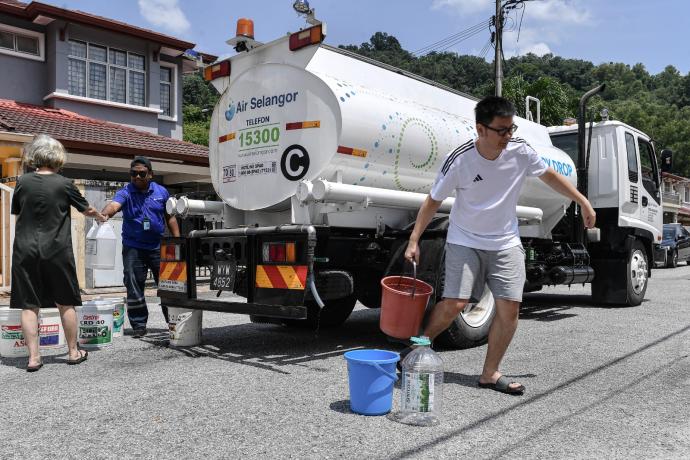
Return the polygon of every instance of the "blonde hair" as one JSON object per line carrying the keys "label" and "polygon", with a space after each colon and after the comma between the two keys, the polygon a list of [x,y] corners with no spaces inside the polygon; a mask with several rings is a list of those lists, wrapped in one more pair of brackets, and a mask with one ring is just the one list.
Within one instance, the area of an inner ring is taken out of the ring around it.
{"label": "blonde hair", "polygon": [[60,169],[66,163],[66,153],[64,147],[60,142],[48,135],[41,134],[35,137],[31,143],[24,146],[23,151],[23,163],[29,167],[36,168],[47,167],[53,169]]}

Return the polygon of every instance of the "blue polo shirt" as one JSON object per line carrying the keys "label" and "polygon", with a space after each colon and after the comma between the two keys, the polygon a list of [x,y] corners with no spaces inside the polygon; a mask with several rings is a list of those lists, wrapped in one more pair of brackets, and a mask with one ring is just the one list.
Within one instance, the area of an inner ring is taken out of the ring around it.
{"label": "blue polo shirt", "polygon": [[[131,183],[119,190],[112,200],[122,205],[123,220],[122,235],[123,245],[140,249],[153,250],[159,248],[162,236],[165,231],[165,205],[169,195],[166,189],[154,182],[150,182],[148,191],[140,191],[135,185]],[[149,230],[144,230],[144,221],[147,217],[149,221]]]}

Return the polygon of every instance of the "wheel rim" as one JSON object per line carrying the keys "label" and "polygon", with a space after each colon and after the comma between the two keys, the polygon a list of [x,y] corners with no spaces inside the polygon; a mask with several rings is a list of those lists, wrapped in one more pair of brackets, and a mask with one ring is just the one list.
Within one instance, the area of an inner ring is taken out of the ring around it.
{"label": "wheel rim", "polygon": [[641,294],[645,287],[647,278],[647,263],[642,251],[638,249],[632,253],[630,263],[630,278],[633,291],[637,294]]}
{"label": "wheel rim", "polygon": [[678,256],[677,252],[674,251],[672,259],[674,265],[677,264]]}
{"label": "wheel rim", "polygon": [[461,315],[466,324],[471,327],[478,328],[485,324],[490,318],[495,307],[494,299],[492,294],[488,287],[486,287],[481,299],[475,303],[469,302],[461,314]]}

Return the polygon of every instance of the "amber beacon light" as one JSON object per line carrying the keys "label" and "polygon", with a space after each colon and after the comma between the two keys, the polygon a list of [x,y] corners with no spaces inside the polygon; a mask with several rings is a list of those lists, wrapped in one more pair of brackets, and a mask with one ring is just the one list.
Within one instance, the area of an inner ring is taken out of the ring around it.
{"label": "amber beacon light", "polygon": [[236,36],[241,36],[249,38],[254,39],[254,24],[253,20],[246,18],[241,18],[237,20],[236,31]]}

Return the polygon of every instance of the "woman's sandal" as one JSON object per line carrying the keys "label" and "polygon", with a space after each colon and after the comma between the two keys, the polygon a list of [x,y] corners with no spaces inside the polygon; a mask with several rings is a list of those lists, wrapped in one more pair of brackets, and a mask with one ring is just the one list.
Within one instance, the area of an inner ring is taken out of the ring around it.
{"label": "woman's sandal", "polygon": [[511,387],[510,385],[516,382],[510,382],[505,376],[501,376],[495,383],[486,383],[478,382],[478,386],[481,388],[493,389],[492,390],[507,394],[514,395],[521,395],[524,393],[525,389],[524,385],[520,385],[517,387]]}
{"label": "woman's sandal", "polygon": [[43,361],[41,360],[38,365],[33,366],[27,365],[26,370],[28,372],[36,372],[42,368],[43,366]]}
{"label": "woman's sandal", "polygon": [[[79,349],[80,354],[80,358],[73,360],[68,359],[66,362],[69,365],[76,365],[81,363],[87,360],[88,356],[88,351],[86,350]],[[83,350],[84,354],[82,356],[81,353]]]}

